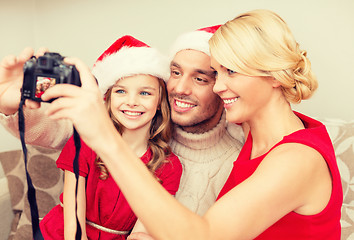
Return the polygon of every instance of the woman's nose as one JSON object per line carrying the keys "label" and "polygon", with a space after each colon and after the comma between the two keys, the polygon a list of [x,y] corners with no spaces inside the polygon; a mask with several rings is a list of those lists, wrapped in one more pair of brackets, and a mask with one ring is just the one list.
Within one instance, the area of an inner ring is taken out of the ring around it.
{"label": "woman's nose", "polygon": [[225,84],[222,76],[220,75],[219,74],[216,78],[216,80],[213,88],[213,92],[217,94],[219,94],[227,90],[227,88]]}

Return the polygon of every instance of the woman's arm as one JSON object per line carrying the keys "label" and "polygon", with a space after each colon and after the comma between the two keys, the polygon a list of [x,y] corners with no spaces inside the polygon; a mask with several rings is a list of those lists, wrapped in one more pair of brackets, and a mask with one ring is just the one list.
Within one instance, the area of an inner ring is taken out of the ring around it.
{"label": "woman's arm", "polygon": [[[76,178],[73,172],[65,170],[65,175],[63,196],[64,214],[64,235],[65,239],[75,239],[75,236],[77,228],[75,204],[75,198]],[[79,222],[81,227],[82,235],[82,240],[87,240],[86,231],[86,206],[85,183],[85,178],[80,176],[79,177],[77,197],[77,214]]]}
{"label": "woman's arm", "polygon": [[[73,59],[70,63],[76,63],[83,83],[82,88],[74,86],[56,86],[48,90],[45,94],[48,99],[55,97],[64,96],[52,103],[48,113],[55,119],[67,118],[72,120],[84,141],[101,157],[132,208],[151,235],[156,239],[253,239],[267,228],[289,212],[294,211],[304,214],[311,214],[318,213],[327,204],[331,191],[331,181],[329,172],[325,162],[320,154],[314,150],[301,144],[284,144],[272,151],[262,162],[253,175],[226,194],[202,217],[195,214],[183,206],[170,195],[155,179],[130,149],[117,132],[110,119],[103,103],[99,100],[101,96],[93,78],[82,62]],[[320,192],[316,190],[324,183],[325,185]]]}
{"label": "woman's arm", "polygon": [[[203,218],[196,215],[185,208],[159,186],[138,161],[125,152],[123,143],[118,140],[111,142],[115,144],[103,147],[100,155],[113,175],[133,209],[151,234],[156,239],[253,239],[285,215],[292,211],[307,215],[315,214],[321,211],[328,202],[331,190],[331,181],[327,166],[321,155],[309,147],[298,144],[292,144],[278,149],[274,152],[262,163],[254,174],[219,200],[207,213]],[[323,181],[325,190],[318,192],[318,187],[322,185]],[[141,204],[141,199],[144,199],[144,204]]]}

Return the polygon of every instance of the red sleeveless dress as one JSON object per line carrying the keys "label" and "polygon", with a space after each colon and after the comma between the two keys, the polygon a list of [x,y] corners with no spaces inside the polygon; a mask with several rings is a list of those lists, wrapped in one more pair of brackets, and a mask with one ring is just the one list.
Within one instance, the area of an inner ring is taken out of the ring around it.
{"label": "red sleeveless dress", "polygon": [[[341,216],[341,208],[343,200],[343,195],[340,174],[337,165],[334,151],[332,143],[325,127],[322,123],[299,113],[294,112],[304,123],[305,129],[297,131],[285,137],[271,149],[268,153],[277,146],[284,143],[300,143],[311,147],[319,152],[324,158],[329,168],[332,178],[332,193],[329,201],[324,210],[317,214],[313,215],[302,215],[294,212],[290,212],[267,229],[255,239],[259,240],[263,240],[267,239],[272,240],[282,239],[290,240],[294,239],[309,240],[340,240],[341,232],[340,220]],[[247,178],[252,175],[267,154],[261,156],[254,159],[250,160],[250,156],[252,148],[252,137],[250,133],[235,163],[231,173],[228,179],[220,193],[218,199]]]}

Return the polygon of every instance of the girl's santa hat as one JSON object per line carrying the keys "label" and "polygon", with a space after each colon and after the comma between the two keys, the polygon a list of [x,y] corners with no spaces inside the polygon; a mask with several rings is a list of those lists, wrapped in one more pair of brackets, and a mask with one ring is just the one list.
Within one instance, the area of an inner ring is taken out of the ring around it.
{"label": "girl's santa hat", "polygon": [[169,67],[169,63],[166,57],[161,54],[155,49],[129,35],[125,35],[117,40],[99,57],[93,67],[92,72],[96,78],[100,89],[104,95],[110,87],[116,83],[116,81],[124,77],[127,77],[139,74],[145,74],[154,76],[162,79],[166,81],[168,80],[170,74]]}
{"label": "girl's santa hat", "polygon": [[188,50],[188,49],[200,51],[210,56],[209,46],[208,42],[209,40],[216,31],[221,25],[216,25],[210,27],[202,28],[192,32],[188,32],[183,34],[178,37],[172,46],[170,52],[170,57],[173,58],[179,51],[184,50]]}

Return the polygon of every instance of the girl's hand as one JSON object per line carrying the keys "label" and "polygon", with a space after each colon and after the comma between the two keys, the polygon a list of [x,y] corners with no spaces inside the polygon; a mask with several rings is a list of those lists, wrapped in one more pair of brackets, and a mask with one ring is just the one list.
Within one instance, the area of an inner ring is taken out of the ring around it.
{"label": "girl's hand", "polygon": [[[72,121],[75,127],[80,134],[81,138],[95,150],[95,145],[102,143],[105,138],[105,134],[110,133],[114,127],[108,115],[101,92],[98,88],[96,81],[89,69],[81,60],[74,58],[66,58],[64,63],[75,65],[80,74],[82,86],[80,87],[68,84],[58,84],[50,88],[42,95],[42,99],[46,101],[54,98],[58,98],[50,104],[47,113],[52,119],[68,119]],[[113,132],[117,132],[114,129]]]}

